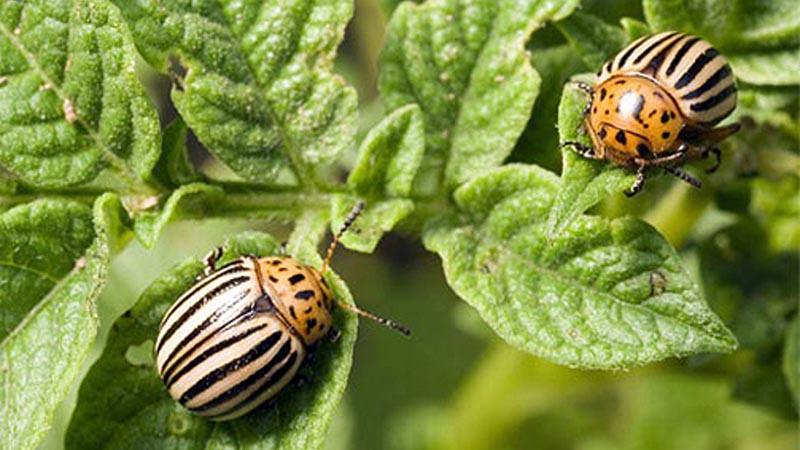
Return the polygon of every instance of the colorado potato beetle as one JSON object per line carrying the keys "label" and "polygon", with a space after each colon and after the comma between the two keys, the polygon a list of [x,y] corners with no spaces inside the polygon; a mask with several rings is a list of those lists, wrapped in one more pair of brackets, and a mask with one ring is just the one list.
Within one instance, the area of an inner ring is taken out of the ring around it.
{"label": "colorado potato beetle", "polygon": [[695,36],[673,31],[646,36],[636,40],[603,65],[593,86],[583,83],[574,83],[591,98],[584,111],[583,125],[592,142],[592,147],[573,141],[564,142],[561,146],[569,146],[585,157],[593,159],[606,159],[618,165],[637,169],[636,181],[626,194],[635,195],[643,188],[647,167],[659,167],[696,187],[701,187],[701,181],[677,167],[687,161],[715,156],[716,162],[707,172],[714,172],[721,162],[721,155],[717,144],[740,129],[738,123],[714,128],[721,121],[732,113],[736,106],[737,92],[734,76],[728,63],[709,43]]}
{"label": "colorado potato beetle", "polygon": [[335,248],[342,235],[356,219],[364,205],[359,203],[351,212],[330,244],[322,267],[318,270],[287,256],[258,257],[247,254],[217,269],[216,263],[223,253],[221,247],[206,256],[204,275],[174,303],[162,319],[155,344],[155,356],[157,369],[171,396],[189,410],[215,420],[229,420],[245,414],[271,399],[292,381],[303,363],[326,334],[334,339],[338,334],[333,327],[332,311],[336,305],[379,322],[407,335],[411,332],[400,324],[374,315],[344,302],[337,301],[324,277]]}

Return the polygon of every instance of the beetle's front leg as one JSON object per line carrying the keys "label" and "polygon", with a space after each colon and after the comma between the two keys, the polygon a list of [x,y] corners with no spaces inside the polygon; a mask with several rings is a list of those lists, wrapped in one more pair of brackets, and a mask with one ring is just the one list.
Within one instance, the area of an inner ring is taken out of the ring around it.
{"label": "beetle's front leg", "polygon": [[640,165],[637,171],[636,175],[636,179],[634,183],[629,190],[625,191],[625,195],[628,197],[632,197],[639,193],[643,188],[645,180],[645,175],[646,165]]}
{"label": "beetle's front leg", "polygon": [[702,159],[707,159],[711,153],[715,158],[715,164],[706,170],[706,173],[712,173],[716,171],[719,167],[721,163],[721,152],[718,147],[714,146],[715,147],[708,148],[703,151],[701,155]]}
{"label": "beetle's front leg", "polygon": [[583,157],[591,159],[603,159],[595,153],[594,148],[577,141],[566,141],[560,144],[560,148],[568,147],[572,148],[574,151]]}

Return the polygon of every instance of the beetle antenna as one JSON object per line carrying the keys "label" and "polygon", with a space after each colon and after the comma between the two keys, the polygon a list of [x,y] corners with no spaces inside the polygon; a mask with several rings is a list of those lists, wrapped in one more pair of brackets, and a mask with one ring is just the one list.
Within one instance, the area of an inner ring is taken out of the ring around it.
{"label": "beetle antenna", "polygon": [[411,330],[403,325],[394,321],[377,315],[359,308],[353,305],[337,300],[338,305],[344,309],[346,309],[356,314],[373,320],[385,326],[401,333],[407,336],[411,335]]}
{"label": "beetle antenna", "polygon": [[364,202],[359,201],[348,214],[339,230],[334,236],[327,250],[326,256],[320,270],[320,274],[324,274],[328,267],[334,252],[342,236],[350,227],[361,213],[365,206]]}

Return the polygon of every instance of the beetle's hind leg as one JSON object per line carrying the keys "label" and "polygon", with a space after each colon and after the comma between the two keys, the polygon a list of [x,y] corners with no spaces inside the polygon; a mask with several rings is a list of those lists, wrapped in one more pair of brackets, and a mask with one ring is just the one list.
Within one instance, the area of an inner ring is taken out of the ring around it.
{"label": "beetle's hind leg", "polygon": [[574,151],[583,157],[591,159],[603,159],[597,155],[593,147],[576,141],[566,141],[560,144],[560,148],[569,147]]}
{"label": "beetle's hind leg", "polygon": [[224,251],[222,246],[216,248],[211,251],[203,258],[203,262],[205,266],[203,273],[203,276],[208,276],[216,271],[216,264],[222,256]]}
{"label": "beetle's hind leg", "polygon": [[702,159],[708,159],[709,155],[713,155],[715,159],[714,165],[706,169],[706,173],[712,173],[716,171],[719,167],[721,163],[721,152],[719,148],[715,146],[704,150],[701,155]]}
{"label": "beetle's hind leg", "polygon": [[664,167],[665,172],[675,176],[687,183],[690,184],[698,189],[702,187],[702,183],[699,179],[680,168],[668,166]]}

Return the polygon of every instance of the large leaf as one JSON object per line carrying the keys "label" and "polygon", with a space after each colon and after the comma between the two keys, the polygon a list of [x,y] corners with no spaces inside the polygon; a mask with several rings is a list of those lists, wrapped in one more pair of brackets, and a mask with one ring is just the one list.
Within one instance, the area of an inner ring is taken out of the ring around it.
{"label": "large leaf", "polygon": [[[180,448],[185,449],[315,449],[320,448],[335,408],[342,396],[350,368],[356,332],[355,316],[340,313],[335,314],[335,323],[343,332],[341,339],[335,343],[323,343],[310,364],[300,370],[309,380],[301,387],[289,385],[279,396],[275,405],[230,422],[216,423],[190,413],[170,398],[156,372],[152,357],[134,357],[137,352],[150,356],[160,320],[173,301],[194,283],[203,268],[199,258],[191,258],[169,271],[149,286],[132,309],[117,320],[111,332],[104,353],[91,369],[81,387],[78,402],[66,439],[66,448],[83,450],[102,449]],[[242,254],[270,255],[277,253],[279,246],[274,239],[262,233],[245,233],[225,242],[225,261]],[[330,276],[335,293],[344,301],[352,301],[345,285],[336,276]]]}
{"label": "large leaf", "polygon": [[577,1],[560,2],[495,0],[431,0],[420,6],[405,2],[396,9],[389,25],[386,47],[383,52],[380,88],[388,107],[392,109],[410,103],[418,103],[425,115],[427,152],[421,174],[420,189],[424,191],[437,190],[443,183],[451,189],[485,169],[498,165],[509,155],[517,139],[524,129],[539,90],[540,78],[531,65],[525,44],[530,34],[548,20],[558,20],[570,14],[577,6]]}
{"label": "large leaf", "polygon": [[419,168],[425,148],[424,139],[424,125],[421,112],[418,106],[412,104],[400,108],[389,115],[370,131],[360,146],[358,159],[347,181],[355,195],[345,194],[337,195],[332,205],[331,224],[334,233],[338,230],[345,218],[358,201],[364,201],[367,205],[356,224],[342,239],[342,243],[349,248],[364,252],[372,252],[385,232],[389,231],[413,210],[414,203],[409,199],[413,182]]}
{"label": "large leaf", "polygon": [[576,13],[555,24],[570,44],[578,53],[589,68],[596,71],[609,59],[613,57],[623,46],[625,42],[625,34],[620,27],[610,25],[600,19],[590,15],[580,13]]}
{"label": "large leaf", "polygon": [[795,0],[776,0],[765,2],[758,0],[743,0],[735,2],[721,2],[714,0],[644,0],[644,10],[648,23],[657,31],[672,29],[700,35],[714,44],[729,60],[737,77],[751,83],[770,85],[800,84],[800,41],[796,38],[800,32],[800,11]]}
{"label": "large leaf", "polygon": [[618,368],[629,367],[673,356],[682,356],[703,352],[729,352],[736,348],[736,340],[708,307],[675,251],[652,227],[636,219],[626,218],[612,220],[587,216],[579,217],[555,239],[547,241],[547,214],[559,188],[559,180],[553,174],[534,167],[511,165],[493,171],[466,184],[454,192],[458,211],[442,215],[427,226],[424,237],[425,246],[441,256],[448,282],[458,295],[475,308],[498,335],[516,347],[558,363],[585,368]]}
{"label": "large leaf", "polygon": [[0,252],[3,260],[0,264],[0,303],[2,307],[2,339],[0,345],[0,448],[20,450],[34,448],[49,428],[55,409],[69,391],[94,339],[97,329],[95,301],[105,283],[110,251],[115,237],[120,233],[118,215],[121,211],[119,200],[111,194],[99,198],[95,205],[93,228],[91,208],[65,200],[43,200],[13,208],[0,216]]}
{"label": "large leaf", "polygon": [[142,2],[131,0],[114,0],[129,23],[138,47],[151,63],[164,68],[169,54],[177,54],[189,72],[181,82],[182,90],[173,90],[173,99],[184,120],[208,149],[243,177],[256,181],[267,181],[289,163],[301,183],[312,181],[314,165],[332,161],[345,149],[351,146],[355,128],[356,95],[353,89],[331,71],[336,49],[343,36],[344,28],[352,14],[352,2],[336,0],[277,0],[269,2],[239,2],[203,0],[195,2]]}
{"label": "large leaf", "polygon": [[0,91],[0,163],[30,183],[50,188],[90,181],[104,166],[109,166],[122,175],[131,188],[141,178],[147,178],[159,154],[159,126],[155,111],[150,106],[134,70],[135,50],[119,11],[106,0],[60,0],[56,1],[3,2],[0,8],[0,77],[3,81]]}

